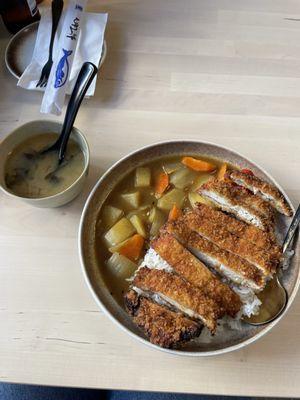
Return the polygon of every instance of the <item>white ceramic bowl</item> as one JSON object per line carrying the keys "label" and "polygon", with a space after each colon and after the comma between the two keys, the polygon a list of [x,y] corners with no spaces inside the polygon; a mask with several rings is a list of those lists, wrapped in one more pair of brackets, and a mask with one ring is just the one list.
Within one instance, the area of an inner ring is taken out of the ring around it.
{"label": "white ceramic bowl", "polygon": [[[152,347],[172,354],[188,356],[208,356],[222,354],[242,348],[257,340],[268,332],[281,320],[288,310],[294,299],[300,283],[300,246],[298,234],[294,242],[295,254],[291,261],[289,268],[284,272],[281,280],[287,291],[289,298],[287,306],[283,313],[275,320],[263,326],[252,326],[244,324],[243,329],[228,331],[226,335],[216,335],[215,339],[208,343],[197,339],[189,343],[181,349],[175,350],[162,348],[150,343],[142,333],[133,323],[131,318],[115,300],[106,284],[103,272],[105,266],[98,261],[95,245],[96,221],[103,204],[111,191],[123,178],[137,167],[159,157],[181,155],[188,155],[211,156],[229,163],[239,168],[249,168],[258,176],[274,184],[286,195],[276,181],[258,165],[239,154],[221,146],[211,143],[196,141],[186,141],[172,141],[154,144],[140,149],[131,153],[113,165],[97,182],[85,204],[80,223],[79,234],[79,252],[83,273],[87,284],[95,300],[101,309],[120,327],[133,337]],[[292,219],[282,218],[281,225],[282,232],[286,231]],[[287,197],[288,203],[293,206]]]}
{"label": "white ceramic bowl", "polygon": [[65,190],[55,195],[41,198],[29,198],[18,196],[8,189],[5,183],[4,167],[8,154],[18,145],[25,140],[38,134],[49,133],[49,132],[60,133],[62,126],[62,124],[58,122],[47,120],[36,120],[27,123],[19,127],[10,133],[0,144],[0,187],[4,192],[10,196],[21,199],[27,203],[37,207],[56,207],[64,205],[72,200],[81,192],[88,174],[89,160],[89,149],[87,141],[85,137],[77,128],[73,127],[71,134],[72,139],[77,142],[84,155],[85,164],[82,174]]}

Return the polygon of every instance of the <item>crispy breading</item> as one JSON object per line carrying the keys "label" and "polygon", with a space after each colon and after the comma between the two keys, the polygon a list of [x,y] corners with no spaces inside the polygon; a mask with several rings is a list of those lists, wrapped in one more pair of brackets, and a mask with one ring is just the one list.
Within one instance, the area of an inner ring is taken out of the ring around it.
{"label": "crispy breading", "polygon": [[277,211],[289,217],[293,216],[293,211],[282,193],[273,185],[261,179],[254,175],[248,174],[241,171],[234,170],[228,173],[227,176],[228,177],[237,184],[242,186],[259,196],[270,203]]}
{"label": "crispy breading", "polygon": [[226,180],[222,181],[215,179],[213,179],[202,185],[197,191],[203,196],[214,202],[218,208],[235,215],[237,218],[254,225],[263,230],[269,230],[274,228],[274,215],[272,207],[265,201],[258,196],[253,194],[246,189],[235,184],[231,181]]}
{"label": "crispy breading", "polygon": [[[165,225],[163,229],[168,232],[172,233],[174,235],[199,258],[208,265],[216,270],[221,275],[232,281],[232,282],[245,285],[256,291],[262,290],[265,285],[265,278],[257,267],[235,254],[223,249],[187,227],[172,222]],[[232,272],[230,274],[226,273],[226,269]]]}
{"label": "crispy breading", "polygon": [[195,211],[189,211],[184,216],[173,222],[173,223],[182,235],[189,235],[190,230],[194,231],[215,244],[219,247],[243,258],[251,264],[255,265],[258,269],[262,271],[264,275],[271,276],[275,272],[279,262],[278,258],[274,258],[274,255],[257,247],[248,240],[230,233],[225,227],[221,225],[216,229],[209,219],[204,219]]}
{"label": "crispy breading", "polygon": [[273,254],[258,247],[247,239],[231,234],[224,226],[220,226],[216,229],[210,220],[205,220],[199,217],[196,212],[190,212],[186,214],[185,223],[193,230],[214,243],[221,248],[222,248],[245,259],[250,263],[254,265],[267,276],[271,275],[275,272],[279,262],[278,258],[273,256]]}
{"label": "crispy breading", "polygon": [[199,336],[202,330],[203,325],[186,317],[181,313],[173,311],[163,306],[156,303],[149,299],[138,295],[135,291],[131,290],[125,294],[125,303],[126,309],[131,316],[132,316],[135,323],[147,336],[152,343],[165,348],[175,348],[184,343]]}
{"label": "crispy breading", "polygon": [[176,273],[180,275],[188,281],[202,289],[207,296],[216,301],[224,312],[233,317],[235,316],[242,306],[239,296],[226,285],[219,280],[210,270],[189,251],[179,243],[175,237],[167,233],[164,233],[151,242],[151,246],[173,269]]}
{"label": "crispy breading", "polygon": [[[265,279],[262,273],[254,265],[234,254],[222,249],[208,240],[194,232],[189,236],[188,246],[196,251],[197,255],[200,253],[204,255],[204,260],[210,259],[209,265],[216,269],[219,273],[228,279],[230,275],[233,282],[248,286],[256,291],[262,290],[265,285]],[[237,278],[233,279],[232,274],[227,274],[222,268],[222,266],[231,271]]]}
{"label": "crispy breading", "polygon": [[254,244],[258,247],[273,254],[280,259],[282,252],[280,246],[278,246],[276,238],[273,232],[265,232],[258,228],[253,225],[250,225],[231,216],[219,210],[213,208],[205,204],[198,203],[195,210],[201,218],[208,220],[215,226],[215,229],[219,230],[219,227],[222,227],[230,232],[235,235],[249,241]]}
{"label": "crispy breading", "polygon": [[217,323],[217,319],[224,316],[224,314],[217,303],[211,299],[200,289],[174,273],[169,273],[163,270],[151,269],[142,266],[137,272],[132,283],[132,289],[137,288],[145,292],[157,294],[165,301],[188,316],[200,320],[203,324],[209,328],[212,333],[216,332]]}

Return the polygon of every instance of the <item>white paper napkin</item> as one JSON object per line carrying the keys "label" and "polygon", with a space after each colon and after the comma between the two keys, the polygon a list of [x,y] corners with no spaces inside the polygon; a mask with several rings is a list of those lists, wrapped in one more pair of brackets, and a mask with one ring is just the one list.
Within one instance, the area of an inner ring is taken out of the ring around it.
{"label": "white paper napkin", "polygon": [[[63,106],[65,93],[70,94],[75,83],[76,78],[83,63],[89,61],[97,65],[99,64],[102,52],[105,28],[107,21],[107,14],[83,13],[80,22],[80,29],[76,46],[72,65],[69,74],[69,79],[63,86],[53,90],[55,82],[55,73],[58,63],[62,57],[61,51],[63,39],[64,25],[68,28],[67,23],[68,19],[68,13],[73,2],[71,0],[67,10],[63,12],[57,30],[54,43],[53,54],[53,64],[50,76],[48,81],[47,88],[36,88],[36,85],[39,80],[43,66],[47,62],[52,22],[50,9],[46,10],[42,16],[39,26],[34,50],[31,62],[22,75],[18,82],[18,86],[31,90],[45,90],[41,110],[44,113],[50,113],[60,115]],[[91,96],[95,93],[96,81],[96,77],[88,90],[85,96]],[[76,4],[80,3],[77,0]]]}

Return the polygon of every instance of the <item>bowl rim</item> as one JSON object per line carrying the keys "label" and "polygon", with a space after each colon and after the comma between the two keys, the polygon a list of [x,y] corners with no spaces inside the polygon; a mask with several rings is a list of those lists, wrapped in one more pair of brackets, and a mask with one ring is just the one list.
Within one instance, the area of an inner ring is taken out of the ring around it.
{"label": "bowl rim", "polygon": [[[30,28],[30,29],[34,27],[36,25],[38,30],[39,22],[41,21],[35,21],[27,25],[13,35],[10,39],[5,49],[4,60],[5,60],[5,64],[9,72],[18,80],[21,78],[11,66],[10,62],[9,61],[9,54],[10,48],[14,42],[19,38],[17,37],[22,36],[22,35],[26,29]],[[104,37],[103,40],[102,51],[101,53],[99,63],[99,68],[102,66],[106,58],[107,54],[107,43]]]}
{"label": "bowl rim", "polygon": [[[35,198],[20,196],[14,193],[7,190],[1,182],[0,185],[0,189],[6,194],[10,196],[18,199],[30,201],[32,203],[36,203],[50,200],[54,200],[60,197],[77,185],[77,184],[82,178],[86,173],[89,167],[90,161],[90,150],[87,139],[83,133],[77,128],[73,125],[71,135],[74,129],[81,138],[86,147],[86,152],[80,147],[84,153],[84,157],[85,161],[84,164],[84,168],[82,172],[76,180],[69,186],[62,191],[53,195],[39,198]],[[57,124],[62,127],[63,123],[59,121],[46,119],[41,119],[37,120],[33,120],[19,126],[5,136],[3,140],[0,143],[0,148],[18,129],[23,128],[33,123],[43,123],[45,122],[53,124]],[[5,165],[7,155],[4,162]]]}
{"label": "bowl rim", "polygon": [[253,343],[269,332],[286,314],[293,302],[298,291],[300,283],[300,273],[298,274],[296,282],[287,304],[283,312],[273,321],[268,324],[259,332],[252,337],[240,343],[221,349],[206,351],[189,351],[163,348],[150,342],[149,340],[139,336],[123,325],[104,305],[94,290],[88,274],[83,255],[83,242],[82,238],[84,221],[91,201],[95,193],[106,177],[110,174],[112,170],[124,161],[147,149],[161,145],[187,143],[194,143],[214,146],[232,153],[255,165],[259,169],[279,188],[290,204],[295,213],[295,208],[284,190],[270,174],[262,167],[257,163],[246,157],[240,153],[225,146],[213,142],[201,140],[189,139],[172,140],[155,142],[132,151],[121,158],[110,166],[94,185],[85,202],[79,222],[78,237],[78,247],[80,263],[80,267],[87,285],[96,303],[103,312],[113,322],[128,334],[136,340],[154,349],[170,354],[179,356],[200,357],[206,357],[224,354],[241,349]]}
{"label": "bowl rim", "polygon": [[30,29],[34,27],[36,24],[38,27],[39,21],[35,21],[27,25],[13,35],[10,39],[5,49],[5,53],[4,57],[6,66],[8,70],[16,79],[20,79],[20,75],[19,77],[13,68],[12,68],[10,63],[9,62],[9,57],[8,57],[10,49],[10,48],[16,39],[17,40],[19,36],[23,36],[22,35],[26,29]]}

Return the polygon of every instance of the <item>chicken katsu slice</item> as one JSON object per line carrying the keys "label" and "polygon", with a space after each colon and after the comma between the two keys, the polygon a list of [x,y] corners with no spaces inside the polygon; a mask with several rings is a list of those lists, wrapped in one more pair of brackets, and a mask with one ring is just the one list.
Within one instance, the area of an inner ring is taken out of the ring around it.
{"label": "chicken katsu slice", "polygon": [[239,237],[241,237],[253,243],[258,247],[262,249],[266,250],[273,254],[279,258],[281,257],[281,250],[280,246],[278,246],[276,238],[273,232],[265,232],[253,225],[250,225],[231,216],[221,211],[211,207],[205,204],[198,203],[195,209],[196,213],[202,218],[210,221],[215,227],[215,229],[219,229],[221,225],[231,233]]}
{"label": "chicken katsu slice", "polygon": [[235,284],[246,286],[257,292],[263,289],[266,283],[266,278],[255,266],[244,259],[232,253],[225,250],[186,227],[183,229],[175,223],[169,223],[165,225],[164,229],[176,236],[194,255],[229,281]]}
{"label": "chicken katsu slice", "polygon": [[199,217],[196,212],[188,212],[185,217],[185,222],[188,227],[202,236],[215,244],[219,247],[232,253],[237,255],[252,264],[266,276],[270,277],[275,273],[280,261],[280,258],[267,250],[258,247],[253,243],[243,237],[239,237],[230,233],[225,227],[220,225],[216,227],[212,224],[210,220],[205,220]]}
{"label": "chicken katsu slice", "polygon": [[194,231],[203,237],[212,242],[222,249],[226,250],[244,259],[261,271],[266,276],[271,277],[274,272],[275,272],[280,260],[271,253],[260,248],[259,248],[248,240],[234,235],[227,230],[225,226],[221,225],[217,227],[208,219],[204,219],[195,211],[189,211],[177,220],[172,223],[181,234],[185,234],[186,229],[188,235],[189,231]]}
{"label": "chicken katsu slice", "polygon": [[239,219],[266,231],[274,228],[274,216],[273,211],[269,204],[258,196],[253,194],[246,189],[237,185],[231,181],[226,180],[222,181],[214,179],[202,185],[199,189],[199,193],[210,200],[219,208],[234,215]]}
{"label": "chicken katsu slice", "polygon": [[146,296],[150,295],[152,298],[154,294],[159,297],[162,301],[191,318],[202,322],[213,333],[215,333],[217,325],[217,319],[223,317],[224,313],[216,302],[208,297],[202,290],[175,274],[164,271],[166,270],[150,269],[146,267],[141,267],[134,277],[132,284],[132,289]]}
{"label": "chicken katsu slice", "polygon": [[290,217],[293,215],[293,211],[282,193],[273,185],[267,182],[266,182],[254,175],[240,171],[235,170],[231,172],[227,175],[232,181],[239,185],[244,187],[249,190],[256,195],[261,197],[264,200],[270,203],[278,212]]}
{"label": "chicken katsu slice", "polygon": [[151,246],[172,268],[174,272],[175,272],[194,285],[199,287],[210,298],[215,300],[224,312],[232,317],[235,317],[242,305],[240,298],[230,287],[223,283],[199,260],[188,250],[173,236],[167,233],[163,233],[156,239],[152,241]]}
{"label": "chicken katsu slice", "polygon": [[149,299],[139,295],[133,290],[129,290],[125,296],[125,306],[127,311],[133,318],[134,323],[143,331],[152,343],[165,348],[174,348],[199,336],[202,330],[203,325],[191,319],[186,317],[181,313],[169,309],[161,305],[156,303]]}
{"label": "chicken katsu slice", "polygon": [[234,190],[238,190],[243,192],[242,197],[243,200],[245,205],[255,210],[266,218],[269,225],[274,225],[275,217],[273,208],[271,207],[269,203],[264,200],[260,197],[252,193],[246,189],[238,185],[234,184],[233,185],[231,181],[225,181],[228,186],[234,187]]}
{"label": "chicken katsu slice", "polygon": [[252,264],[238,256],[222,249],[213,243],[202,237],[193,231],[187,244],[201,260],[214,269],[221,275],[236,284],[246,286],[254,290],[255,292],[260,291],[265,287],[266,281],[266,277]]}

